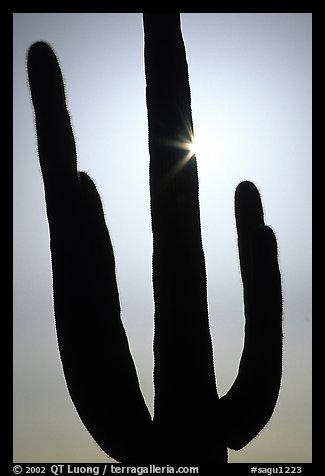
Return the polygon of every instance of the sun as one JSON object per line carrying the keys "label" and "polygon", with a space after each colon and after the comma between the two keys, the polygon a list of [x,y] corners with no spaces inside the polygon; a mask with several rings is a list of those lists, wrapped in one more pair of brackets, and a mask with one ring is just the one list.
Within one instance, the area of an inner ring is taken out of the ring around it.
{"label": "sun", "polygon": [[193,135],[189,130],[187,133],[187,137],[185,140],[183,137],[179,138],[176,140],[165,140],[165,142],[169,147],[178,149],[183,150],[184,154],[181,165],[185,165],[188,161],[194,157],[196,153],[196,142],[194,139]]}
{"label": "sun", "polygon": [[195,158],[198,164],[199,168],[205,168],[214,164],[218,156],[220,159],[221,151],[221,144],[217,142],[215,137],[211,134],[199,130],[194,137],[194,135],[190,135],[190,140],[179,141],[176,146],[181,149],[185,152],[183,159],[183,165],[190,160]]}
{"label": "sun", "polygon": [[187,160],[188,160],[192,158],[192,157],[196,155],[196,142],[194,138],[195,137],[191,138],[191,141],[182,143],[181,146],[186,152],[187,150],[186,159]]}
{"label": "sun", "polygon": [[197,128],[195,135],[190,142],[186,144],[186,148],[188,151],[187,157],[190,158],[195,156],[198,165],[198,169],[207,172],[215,167],[218,161],[219,165],[224,155],[224,150],[222,141],[211,128],[205,127],[206,128],[201,128]]}
{"label": "sun", "polygon": [[196,128],[194,137],[193,131],[188,128],[186,138],[181,137],[176,140],[167,140],[165,141],[168,146],[180,149],[184,152],[182,160],[177,163],[173,172],[176,173],[180,171],[190,160],[195,160],[197,163],[199,174],[210,174],[211,172],[222,159],[224,155],[223,144],[220,138],[220,134],[216,133],[211,125],[206,124]]}
{"label": "sun", "polygon": [[191,142],[184,143],[184,149],[188,151],[189,158],[190,158],[197,154],[196,153],[197,145],[195,140],[193,136],[193,140],[192,138]]}

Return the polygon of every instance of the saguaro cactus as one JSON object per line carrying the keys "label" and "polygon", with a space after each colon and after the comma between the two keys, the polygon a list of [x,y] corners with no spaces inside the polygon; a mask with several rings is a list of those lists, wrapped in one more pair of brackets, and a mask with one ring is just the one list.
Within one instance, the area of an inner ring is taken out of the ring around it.
{"label": "saguaro cactus", "polygon": [[186,145],[193,137],[189,81],[179,14],[144,14],[145,62],[149,132],[151,211],[153,238],[153,281],[155,306],[154,365],[155,398],[153,420],[144,402],[121,318],[113,252],[99,197],[94,184],[86,174],[78,171],[74,140],[66,105],[62,77],[55,55],[46,43],[36,43],[29,49],[28,60],[29,80],[35,112],[39,155],[44,184],[51,243],[55,316],[60,353],[69,392],[82,421],[101,448],[119,462],[190,463],[227,461],[227,448],[240,449],[258,434],[271,417],[279,392],[282,362],[282,300],[276,241],[272,230],[264,224],[262,207],[258,191],[251,182],[243,182],[236,188],[235,209],[241,270],[244,290],[245,320],[245,341],[237,378],[227,394],[219,398],[216,387],[208,313],[205,263],[201,237],[196,157],[189,155]]}

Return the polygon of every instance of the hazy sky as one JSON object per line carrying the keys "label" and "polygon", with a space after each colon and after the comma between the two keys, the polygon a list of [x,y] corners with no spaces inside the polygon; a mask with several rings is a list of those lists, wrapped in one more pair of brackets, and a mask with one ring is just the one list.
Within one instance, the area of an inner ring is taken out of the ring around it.
{"label": "hazy sky", "polygon": [[[190,75],[194,130],[202,146],[197,153],[199,173],[201,219],[208,280],[208,295],[218,391],[223,396],[235,378],[243,344],[243,306],[233,206],[234,192],[238,182],[247,179],[253,181],[261,192],[266,222],[277,235],[284,296],[284,368],[279,400],[271,420],[258,437],[239,452],[229,451],[229,462],[311,462],[311,21],[311,14],[254,13],[198,14],[184,13],[181,17]],[[149,184],[142,17],[139,13],[67,14],[18,13],[13,16],[14,144],[14,462],[97,462],[110,460],[95,443],[79,419],[66,389],[57,346],[53,313],[49,238],[42,181],[37,154],[33,112],[27,81],[26,52],[33,41],[44,40],[51,44],[61,64],[77,147],[79,169],[87,171],[94,180],[101,195],[115,253],[122,314],[146,402],[152,411],[153,397],[152,371],[153,305],[151,275],[152,245],[149,194]]]}

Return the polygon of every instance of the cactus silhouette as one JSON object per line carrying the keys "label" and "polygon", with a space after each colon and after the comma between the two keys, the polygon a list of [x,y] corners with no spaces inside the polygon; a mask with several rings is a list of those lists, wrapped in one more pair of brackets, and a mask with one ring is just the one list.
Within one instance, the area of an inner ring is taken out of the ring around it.
{"label": "cactus silhouette", "polygon": [[113,250],[105,221],[100,198],[92,181],[86,173],[78,172],[75,145],[66,103],[61,71],[53,51],[46,43],[38,42],[31,46],[28,53],[28,74],[35,114],[39,157],[44,185],[49,226],[53,276],[54,307],[59,349],[68,389],[81,420],[100,447],[116,460],[125,463],[227,462],[227,448],[240,449],[259,433],[271,417],[279,392],[282,369],[282,298],[276,239],[271,229],[264,224],[262,205],[257,188],[249,181],[239,183],[235,195],[235,211],[240,263],[244,291],[245,339],[237,377],[228,392],[220,399],[217,392],[208,314],[206,271],[201,237],[196,158],[180,145],[192,142],[193,133],[188,72],[179,14],[145,14],[143,18],[145,45],[145,67],[149,133],[151,211],[153,239],[153,282],[155,309],[154,348],[154,415],[153,419],[145,404],[121,319]]}

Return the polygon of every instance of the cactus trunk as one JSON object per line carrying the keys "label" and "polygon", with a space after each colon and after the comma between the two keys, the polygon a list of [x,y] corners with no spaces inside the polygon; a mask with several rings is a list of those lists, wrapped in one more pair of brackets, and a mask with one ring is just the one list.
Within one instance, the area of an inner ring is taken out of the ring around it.
{"label": "cactus trunk", "polygon": [[[151,210],[153,239],[153,281],[155,306],[154,365],[155,398],[154,403],[154,430],[163,436],[161,445],[167,461],[185,460],[191,455],[199,460],[219,460],[219,451],[214,442],[212,452],[208,427],[218,428],[217,408],[218,398],[215,381],[212,345],[209,327],[205,262],[201,237],[196,156],[191,156],[186,146],[193,141],[193,131],[188,71],[179,14],[144,14],[146,93],[148,113],[149,137]],[[220,452],[224,461],[227,448],[224,444]]]}

